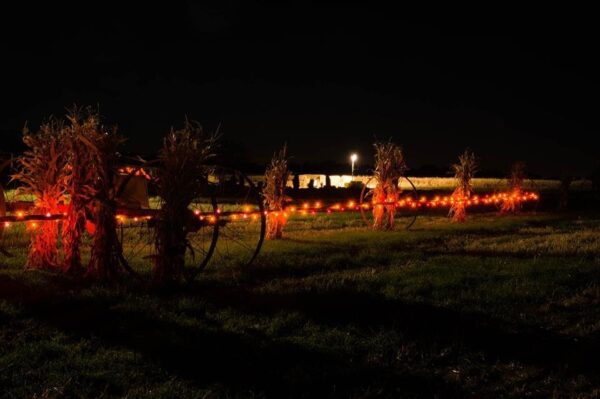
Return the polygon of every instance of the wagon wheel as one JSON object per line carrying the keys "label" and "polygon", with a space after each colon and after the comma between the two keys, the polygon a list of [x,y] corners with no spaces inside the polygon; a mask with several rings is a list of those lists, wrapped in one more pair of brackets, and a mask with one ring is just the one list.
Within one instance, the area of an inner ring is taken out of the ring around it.
{"label": "wagon wheel", "polygon": [[[372,203],[373,190],[369,186],[373,179],[372,177],[363,184],[363,186],[360,197],[360,209],[362,218],[368,228],[373,226]],[[418,214],[416,210],[399,208],[397,206],[395,214],[395,219],[397,223],[399,219],[403,221],[399,224],[406,230],[410,229],[416,221]],[[401,179],[404,179],[408,183],[410,188],[408,190],[416,201],[418,192],[415,186],[408,177],[402,176]]]}
{"label": "wagon wheel", "polygon": [[123,266],[131,273],[136,274],[150,271],[154,254],[154,217],[158,208],[157,202],[152,200],[151,193],[151,179],[147,179],[141,174],[142,166],[131,167],[126,173],[119,174],[116,181],[115,198],[117,206],[117,219],[116,230],[119,243],[120,259]]}
{"label": "wagon wheel", "polygon": [[234,266],[247,267],[254,261],[260,251],[264,240],[266,229],[266,218],[261,194],[259,190],[249,177],[239,171],[221,167],[215,167],[209,178],[210,193],[216,200],[218,204],[218,239],[211,262],[214,266],[221,267]]}
{"label": "wagon wheel", "polygon": [[[156,227],[160,217],[161,200],[157,193],[155,181],[155,163],[148,162],[142,166],[130,168],[127,174],[122,175],[118,183],[117,196],[118,211],[117,216],[117,234],[120,245],[121,259],[124,266],[132,272],[150,274],[156,255]],[[214,251],[218,235],[218,224],[211,221],[217,210],[216,200],[210,196],[195,199],[190,206],[189,221],[186,231],[186,245],[184,266],[186,278],[191,278],[205,268]],[[202,186],[199,191],[204,192],[208,191],[208,183],[206,179],[197,183]]]}
{"label": "wagon wheel", "polygon": [[202,181],[200,192],[205,193],[202,197],[197,198],[190,206],[190,221],[187,228],[186,241],[185,263],[186,273],[185,277],[188,281],[192,281],[197,275],[205,269],[215,252],[220,232],[220,226],[218,222],[218,216],[217,212],[218,208],[217,202],[213,194],[211,184],[206,181]]}

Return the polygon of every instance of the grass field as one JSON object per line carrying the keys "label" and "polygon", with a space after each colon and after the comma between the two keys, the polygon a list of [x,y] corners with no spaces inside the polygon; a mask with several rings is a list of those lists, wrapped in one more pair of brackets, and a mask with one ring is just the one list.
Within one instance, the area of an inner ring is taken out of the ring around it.
{"label": "grass field", "polygon": [[476,215],[464,225],[452,225],[443,217],[419,218],[412,231],[374,232],[365,229],[355,213],[292,219],[287,228],[287,240],[267,243],[252,270],[212,267],[193,284],[157,291],[134,285],[105,287],[80,283],[42,272],[26,272],[0,257],[0,398],[111,397],[198,398],[325,397],[356,398],[379,397],[572,397],[591,398],[600,396],[600,217],[541,214],[499,218],[491,214]]}

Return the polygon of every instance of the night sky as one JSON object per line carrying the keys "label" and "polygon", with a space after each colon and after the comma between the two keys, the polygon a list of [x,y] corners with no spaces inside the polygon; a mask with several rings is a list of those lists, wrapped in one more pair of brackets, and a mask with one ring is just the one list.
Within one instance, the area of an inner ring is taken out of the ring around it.
{"label": "night sky", "polygon": [[428,9],[390,8],[348,2],[312,4],[297,2],[275,5],[249,1],[179,2],[147,3],[136,7],[103,1],[56,5],[19,2],[18,8],[0,12],[1,49],[0,95],[3,101],[0,117],[3,151],[18,151],[20,132],[26,120],[33,127],[50,114],[60,115],[70,103],[99,105],[109,124],[118,124],[120,132],[129,138],[128,151],[149,154],[155,151],[170,125],[179,125],[185,116],[200,121],[210,132],[220,124],[223,137],[240,159],[262,163],[286,141],[295,162],[346,162],[350,151],[358,151],[364,164],[369,161],[373,140],[392,138],[404,147],[409,165],[415,168],[428,164],[446,167],[468,146],[477,153],[485,170],[506,170],[511,162],[524,159],[532,172],[552,177],[564,173],[588,176],[598,164],[598,147],[591,144],[600,129],[599,106],[598,26],[591,11],[568,15],[560,10],[545,15],[541,10],[505,9],[440,10],[431,5]]}

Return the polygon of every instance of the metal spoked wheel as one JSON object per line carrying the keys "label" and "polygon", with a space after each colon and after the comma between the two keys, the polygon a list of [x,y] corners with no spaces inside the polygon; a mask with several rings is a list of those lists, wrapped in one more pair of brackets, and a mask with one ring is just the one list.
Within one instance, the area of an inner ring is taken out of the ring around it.
{"label": "metal spoked wheel", "polygon": [[[198,180],[200,196],[190,204],[189,219],[186,227],[185,252],[185,275],[187,280],[192,280],[210,265],[217,267],[237,266],[242,267],[250,265],[258,254],[262,245],[266,229],[266,219],[260,193],[250,179],[241,172],[219,167],[212,167],[205,179]],[[135,169],[131,172],[135,177],[126,177],[119,196],[118,234],[124,259],[131,269],[138,271],[150,270],[156,253],[156,227],[160,217],[161,200],[158,196],[152,170],[153,166],[144,166],[144,178],[138,177]]]}
{"label": "metal spoked wheel", "polygon": [[121,249],[121,261],[128,270],[136,274],[148,274],[152,267],[152,263],[155,252],[154,247],[154,221],[145,216],[141,217],[135,216],[125,218],[120,216],[117,222],[117,235]]}
{"label": "metal spoked wheel", "polygon": [[218,240],[211,258],[210,264],[219,267],[235,266],[240,267],[247,267],[255,260],[262,246],[266,230],[266,218],[262,198],[259,190],[256,186],[246,175],[239,171],[220,167],[216,167],[209,177],[210,193],[217,203]]}
{"label": "metal spoked wheel", "polygon": [[[185,261],[186,273],[186,279],[189,281],[193,280],[198,274],[204,270],[213,256],[219,236],[220,227],[218,221],[218,216],[217,212],[218,208],[216,198],[209,193],[204,197],[196,199],[191,205],[191,219],[187,228]],[[204,181],[205,189],[201,192],[208,192],[208,183]]]}
{"label": "metal spoked wheel", "polygon": [[[150,163],[142,168],[129,168],[129,172],[123,175],[119,185],[117,198],[118,210],[117,234],[121,247],[123,261],[129,269],[138,273],[149,274],[156,256],[156,228],[161,216],[160,211],[162,204],[156,188],[154,166]],[[185,275],[188,280],[193,278],[206,267],[215,249],[218,236],[219,226],[216,222],[217,203],[210,193],[211,188],[207,179],[202,179],[196,183],[202,186],[198,191],[208,194],[194,200],[190,206],[188,220],[186,227],[186,235],[184,261]]]}
{"label": "metal spoked wheel", "polygon": [[144,169],[140,166],[123,168],[128,170],[118,176],[116,192],[117,212],[117,237],[119,241],[121,253],[121,260],[125,267],[133,273],[142,274],[150,274],[155,253],[155,219],[160,205],[158,200],[152,193],[154,187],[149,169]]}
{"label": "metal spoked wheel", "polygon": [[[360,208],[362,219],[368,227],[372,227],[374,220],[373,221],[372,205],[373,189],[369,187],[373,181],[373,178],[364,183],[360,198]],[[395,223],[406,230],[410,229],[416,221],[418,214],[417,210],[407,207],[401,207],[394,203],[395,211]],[[416,201],[418,198],[418,193],[416,188],[412,181],[407,177],[403,176],[399,182],[399,188],[401,189],[404,181],[408,188],[409,189],[400,192],[402,198],[406,197],[406,192]]]}

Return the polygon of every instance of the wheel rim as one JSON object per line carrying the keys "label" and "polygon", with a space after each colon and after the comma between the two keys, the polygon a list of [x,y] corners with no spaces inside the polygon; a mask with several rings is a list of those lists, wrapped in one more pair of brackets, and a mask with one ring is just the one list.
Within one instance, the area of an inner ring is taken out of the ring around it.
{"label": "wheel rim", "polygon": [[[191,204],[192,218],[198,218],[198,223],[196,228],[189,230],[186,236],[187,246],[185,255],[186,273],[186,278],[191,281],[201,272],[205,269],[214,254],[219,236],[219,224],[216,219],[217,211],[218,207],[216,199],[212,195],[203,199],[198,199]],[[206,217],[211,218],[215,218],[214,222],[207,221]]]}
{"label": "wheel rim", "polygon": [[[147,197],[147,203],[129,208],[122,207],[130,216],[120,219],[118,227],[118,234],[124,263],[131,269],[151,271],[152,261],[156,256],[156,227],[160,216],[161,200],[158,196],[155,183],[153,170],[155,163],[148,162],[143,167],[147,176],[145,194],[140,197]],[[214,251],[218,235],[219,227],[217,223],[209,223],[207,216],[216,214],[217,205],[216,200],[211,195],[207,197],[201,197],[191,203],[189,209],[189,221],[186,227],[186,238],[184,256],[184,277],[189,280],[193,278],[206,267]],[[123,180],[118,192],[123,193],[127,184],[141,167],[133,169]],[[199,181],[198,184],[205,186],[200,189],[203,193],[208,191],[206,182]]]}
{"label": "wheel rim", "polygon": [[[367,227],[371,228],[373,225],[372,212],[370,199],[372,196],[372,190],[368,187],[374,178],[370,178],[363,185],[360,196],[360,208],[361,216]],[[396,210],[394,218],[397,222],[398,219],[405,219],[405,222],[402,223],[403,229],[408,230],[413,226],[417,219],[418,215],[416,211],[409,210],[405,212],[399,211],[395,204]],[[418,197],[418,192],[414,184],[408,177],[403,176],[400,178],[407,181],[413,196],[416,198]]]}
{"label": "wheel rim", "polygon": [[211,186],[213,195],[218,203],[218,222],[219,236],[210,263],[218,267],[234,266],[239,267],[248,267],[254,262],[259,253],[263,243],[266,230],[266,218],[262,199],[258,189],[248,176],[239,171],[231,169],[218,167],[214,169],[212,176],[213,182]]}

